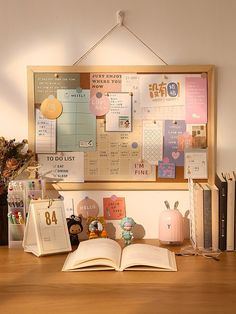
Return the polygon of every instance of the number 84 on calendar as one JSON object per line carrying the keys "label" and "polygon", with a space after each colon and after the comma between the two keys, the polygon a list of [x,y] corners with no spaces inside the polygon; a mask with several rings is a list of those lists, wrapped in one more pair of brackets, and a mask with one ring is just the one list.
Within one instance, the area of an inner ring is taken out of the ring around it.
{"label": "number 84 on calendar", "polygon": [[58,222],[55,210],[53,210],[51,214],[49,211],[46,211],[44,212],[46,225],[51,226],[49,225],[55,224],[56,226]]}

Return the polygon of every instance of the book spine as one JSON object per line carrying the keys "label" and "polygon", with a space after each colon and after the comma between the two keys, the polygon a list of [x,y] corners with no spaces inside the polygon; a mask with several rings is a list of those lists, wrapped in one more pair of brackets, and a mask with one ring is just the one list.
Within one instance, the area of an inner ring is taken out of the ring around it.
{"label": "book spine", "polygon": [[223,181],[222,182],[218,176],[216,176],[216,184],[219,190],[219,249],[223,251],[226,250],[226,243],[227,225],[227,183]]}
{"label": "book spine", "polygon": [[219,249],[219,191],[217,187],[216,186],[212,186],[211,189],[212,199],[211,197],[212,203],[212,242],[212,246],[213,250],[215,250]]}
{"label": "book spine", "polygon": [[210,190],[203,189],[203,219],[204,237],[204,248],[211,248],[212,246],[212,218],[211,199],[211,190],[209,189]]}
{"label": "book spine", "polygon": [[203,232],[203,190],[200,186],[196,187],[195,185],[194,190],[194,203],[195,219],[195,223],[196,241],[196,245],[198,248],[202,248],[204,247]]}
{"label": "book spine", "polygon": [[[235,183],[235,193],[234,208],[234,250],[236,250],[236,182]],[[233,171],[234,180],[236,181],[236,173],[234,172]]]}
{"label": "book spine", "polygon": [[227,227],[226,246],[226,250],[229,251],[233,251],[234,249],[234,234],[235,216],[234,212],[235,208],[235,182],[232,178],[228,178],[227,181]]}

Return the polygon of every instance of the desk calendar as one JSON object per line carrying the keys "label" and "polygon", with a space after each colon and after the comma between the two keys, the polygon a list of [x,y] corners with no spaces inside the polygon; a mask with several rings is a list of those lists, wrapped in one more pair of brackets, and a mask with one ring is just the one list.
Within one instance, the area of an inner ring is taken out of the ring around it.
{"label": "desk calendar", "polygon": [[24,251],[33,253],[37,256],[59,253],[71,251],[71,247],[65,214],[63,200],[52,200],[48,199],[46,200],[36,200],[31,201],[30,205],[29,212],[26,224],[25,233],[23,243]]}

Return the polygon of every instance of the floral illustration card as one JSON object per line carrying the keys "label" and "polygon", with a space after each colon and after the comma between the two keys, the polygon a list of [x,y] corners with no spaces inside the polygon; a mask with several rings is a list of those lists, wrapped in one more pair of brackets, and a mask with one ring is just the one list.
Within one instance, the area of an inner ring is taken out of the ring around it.
{"label": "floral illustration card", "polygon": [[175,164],[170,162],[168,158],[164,158],[164,160],[158,162],[158,177],[161,178],[175,178]]}

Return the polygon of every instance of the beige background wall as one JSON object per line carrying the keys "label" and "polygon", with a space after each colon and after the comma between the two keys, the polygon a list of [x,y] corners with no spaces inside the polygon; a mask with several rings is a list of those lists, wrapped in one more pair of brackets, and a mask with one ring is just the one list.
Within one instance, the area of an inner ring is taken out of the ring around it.
{"label": "beige background wall", "polygon": [[[27,138],[27,98],[26,65],[71,65],[102,37],[109,30],[116,24],[116,12],[122,9],[125,13],[124,23],[169,64],[215,64],[217,71],[217,165],[217,169],[225,171],[236,170],[235,158],[236,154],[236,129],[235,124],[236,108],[235,101],[236,79],[236,60],[235,56],[236,46],[235,36],[236,22],[235,16],[236,10],[236,2],[232,0],[171,0],[167,1],[159,0],[85,0],[10,0],[6,1],[0,0],[0,40],[1,44],[0,59],[0,135],[10,138]],[[121,26],[81,63],[83,64],[114,65],[121,64],[141,65],[150,64],[163,64],[154,55],[123,28]],[[188,193],[184,191],[165,194],[165,192],[125,192],[127,199],[127,213],[134,216],[146,228],[148,237],[154,237],[158,230],[156,224],[158,213],[163,207],[163,200],[166,198],[174,200],[180,197],[180,205],[184,212],[188,207]],[[68,203],[70,198],[74,197],[79,200],[84,194],[67,192],[66,196]],[[105,192],[91,193],[85,193],[92,196],[100,203]],[[140,194],[142,199],[147,201],[140,202]]]}

